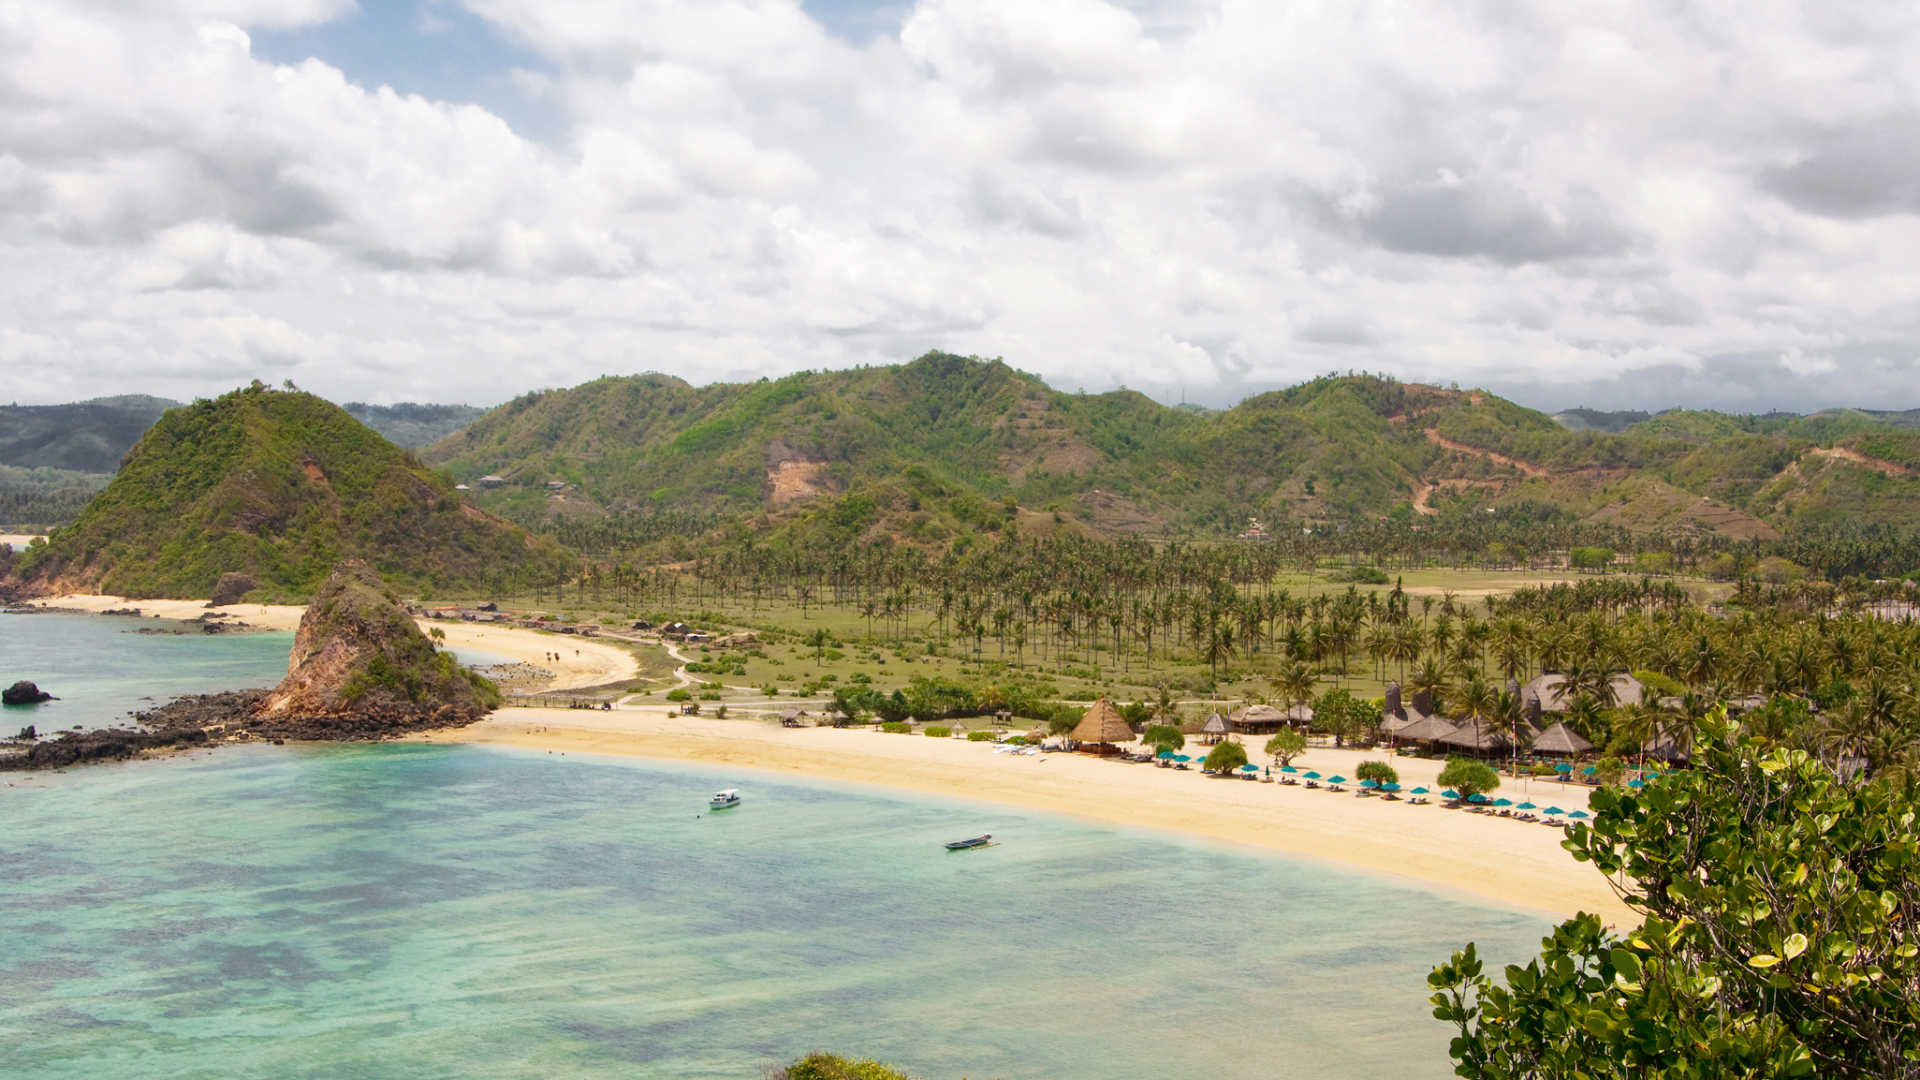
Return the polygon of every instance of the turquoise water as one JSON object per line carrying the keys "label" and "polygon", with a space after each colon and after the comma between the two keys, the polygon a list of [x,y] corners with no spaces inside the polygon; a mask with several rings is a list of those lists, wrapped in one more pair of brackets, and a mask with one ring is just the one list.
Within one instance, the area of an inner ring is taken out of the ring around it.
{"label": "turquoise water", "polygon": [[[149,708],[185,694],[276,685],[285,674],[294,635],[290,632],[207,635],[197,631],[186,635],[133,633],[136,628],[177,628],[184,624],[164,620],[54,613],[0,616],[0,687],[21,679],[31,680],[60,700],[32,706],[0,709],[0,735],[8,735],[30,723],[47,733],[77,726],[92,728],[127,722],[127,712]],[[506,658],[471,650],[453,650],[464,664],[500,663]]]}
{"label": "turquoise water", "polygon": [[[821,1047],[899,1062],[924,1080],[1207,1077],[1444,1078],[1446,1031],[1428,1014],[1423,976],[1457,944],[1476,938],[1497,964],[1533,953],[1545,922],[1330,868],[976,804],[895,797],[741,774],[469,747],[379,746],[253,747],[0,780],[0,1075],[11,1077],[629,1077],[758,1079],[762,1067]],[[142,644],[180,642],[170,677],[211,682],[245,665],[230,650],[251,639],[127,637]],[[1002,844],[949,856],[939,843],[987,830]],[[708,814],[706,795],[727,784],[743,788],[744,806]]]}

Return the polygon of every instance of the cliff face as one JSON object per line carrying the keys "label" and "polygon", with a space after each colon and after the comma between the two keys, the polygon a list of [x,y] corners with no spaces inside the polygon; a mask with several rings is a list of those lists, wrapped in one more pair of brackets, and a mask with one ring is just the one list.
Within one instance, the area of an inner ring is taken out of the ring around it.
{"label": "cliff face", "polygon": [[500,694],[488,680],[459,666],[451,654],[437,650],[367,564],[356,560],[341,564],[318,591],[301,620],[285,680],[266,696],[250,726],[256,733],[299,738],[362,738],[426,728],[463,725],[479,720],[500,703]]}

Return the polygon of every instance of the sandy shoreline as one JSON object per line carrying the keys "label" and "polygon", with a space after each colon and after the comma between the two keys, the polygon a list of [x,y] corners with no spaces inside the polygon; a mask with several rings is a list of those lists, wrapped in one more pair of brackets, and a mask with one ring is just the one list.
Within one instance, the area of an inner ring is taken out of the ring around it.
{"label": "sandy shoreline", "polygon": [[0,533],[0,544],[10,545],[16,552],[23,551],[32,540],[40,538],[35,534],[8,534]]}
{"label": "sandy shoreline", "polygon": [[[618,647],[573,637],[502,626],[420,620],[420,626],[442,629],[449,648],[479,650],[555,672],[546,690],[569,690],[627,680],[639,675],[639,663],[631,653]],[[297,605],[236,604],[209,609],[203,600],[137,599],[91,594],[70,594],[37,601],[47,607],[96,612],[112,609],[136,608],[144,614],[183,620],[197,619],[210,610],[268,630],[295,631],[305,608]]]}
{"label": "sandy shoreline", "polygon": [[[649,708],[601,712],[546,709],[506,709],[471,727],[431,733],[432,741],[693,762],[1006,804],[1118,825],[1160,829],[1338,864],[1557,918],[1585,909],[1618,926],[1638,923],[1599,874],[1560,848],[1560,829],[1424,805],[1289,786],[1210,778],[1186,772],[1065,754],[1026,756],[995,754],[990,744],[824,728],[786,729],[764,722],[674,716]],[[1296,764],[1299,768],[1351,775],[1357,752],[1314,748]],[[1532,801],[1571,810],[1586,805],[1582,788],[1547,782],[1532,784]],[[1397,758],[1403,784],[1427,784],[1440,763]]]}

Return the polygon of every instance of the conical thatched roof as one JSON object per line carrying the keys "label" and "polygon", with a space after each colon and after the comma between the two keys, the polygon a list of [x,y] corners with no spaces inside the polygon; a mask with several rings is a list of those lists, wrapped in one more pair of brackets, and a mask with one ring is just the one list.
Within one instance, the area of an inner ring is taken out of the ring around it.
{"label": "conical thatched roof", "polygon": [[1202,727],[1202,733],[1211,735],[1216,734],[1228,734],[1230,730],[1227,718],[1217,711],[1207,717]]}
{"label": "conical thatched roof", "polygon": [[1107,698],[1103,697],[1088,709],[1070,735],[1074,741],[1084,743],[1123,743],[1132,741],[1136,736],[1131,727]]}
{"label": "conical thatched roof", "polygon": [[1542,732],[1532,743],[1532,748],[1535,752],[1573,756],[1593,749],[1593,744],[1568,728],[1564,722],[1556,722]]}

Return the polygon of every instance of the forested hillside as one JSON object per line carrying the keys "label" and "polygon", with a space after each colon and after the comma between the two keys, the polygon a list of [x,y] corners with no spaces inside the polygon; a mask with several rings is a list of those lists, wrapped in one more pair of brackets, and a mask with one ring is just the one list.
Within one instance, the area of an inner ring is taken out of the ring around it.
{"label": "forested hillside", "polygon": [[700,387],[661,374],[605,378],[571,389],[523,395],[428,448],[424,456],[475,487],[480,504],[524,522],[644,517],[682,530],[735,520],[757,530],[889,535],[934,542],[1017,523],[1025,530],[1072,529],[1098,535],[1234,535],[1252,518],[1304,527],[1506,511],[1655,531],[1769,540],[1807,524],[1905,522],[1920,506],[1920,434],[1907,415],[1841,410],[1803,416],[1671,411],[1655,415],[1578,412],[1582,427],[1491,395],[1365,376],[1328,377],[1251,398],[1220,412],[1162,406],[1137,393],[1064,394],[1003,363],[934,353],[908,364]]}
{"label": "forested hillside", "polygon": [[22,555],[14,570],[28,587],[107,591],[130,596],[209,596],[224,572],[247,574],[258,596],[304,597],[344,558],[363,558],[389,579],[418,590],[491,587],[517,579],[548,580],[565,572],[569,560],[555,547],[462,502],[448,481],[335,406],[305,393],[265,389],[255,387],[167,411],[129,453],[119,473],[72,524]]}

